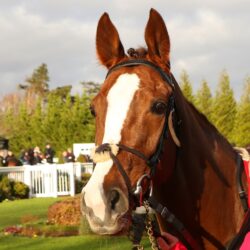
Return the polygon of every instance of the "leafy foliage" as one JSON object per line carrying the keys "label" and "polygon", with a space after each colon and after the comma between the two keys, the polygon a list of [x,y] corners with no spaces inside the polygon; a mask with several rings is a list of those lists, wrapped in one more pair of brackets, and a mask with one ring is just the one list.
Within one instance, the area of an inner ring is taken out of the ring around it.
{"label": "leafy foliage", "polygon": [[29,192],[29,187],[25,184],[21,182],[17,181],[15,181],[13,187],[13,193],[14,197],[22,199],[27,198],[28,198]]}
{"label": "leafy foliage", "polygon": [[0,202],[6,199],[10,199],[19,198],[19,199],[28,198],[29,192],[29,187],[25,184],[21,182],[17,182],[10,179],[6,176],[1,176],[0,185]]}
{"label": "leafy foliage", "polygon": [[239,103],[236,116],[234,130],[234,141],[237,145],[245,147],[249,145],[250,143],[250,78],[249,76],[246,80],[245,85],[243,90],[243,94],[241,97],[240,103]]}
{"label": "leafy foliage", "polygon": [[61,152],[67,148],[72,146],[73,143],[89,142],[93,142],[94,138],[94,121],[89,109],[90,98],[85,95],[72,97],[68,94],[65,99],[53,93],[49,93],[46,101],[43,99],[38,100],[34,110],[29,112],[25,103],[21,104],[17,115],[9,113],[5,120],[5,125],[12,124],[11,128],[9,128],[8,135],[10,142],[10,148],[15,154],[19,154],[22,149],[34,148],[36,146],[45,147],[46,143],[50,143],[59,156]]}
{"label": "leafy foliage", "polygon": [[49,79],[47,65],[43,63],[38,68],[34,70],[32,75],[26,79],[26,84],[19,84],[19,88],[21,89],[25,89],[27,92],[31,92],[36,94],[44,96],[45,94],[49,89],[49,83],[48,85]]}
{"label": "leafy foliage", "polygon": [[91,96],[95,95],[99,92],[100,88],[100,84],[99,83],[91,82],[93,81],[90,81],[86,82],[81,82],[82,86],[83,86],[83,90],[86,95]]}
{"label": "leafy foliage", "polygon": [[204,80],[202,83],[201,88],[198,90],[196,98],[196,107],[204,114],[205,114],[208,119],[211,120],[212,110],[212,95],[207,82]]}
{"label": "leafy foliage", "polygon": [[218,129],[229,141],[233,142],[233,136],[232,131],[234,127],[234,123],[236,114],[236,100],[235,102],[233,91],[230,86],[230,81],[229,76],[225,70],[221,75],[220,78],[214,101],[213,110],[212,121],[214,124]]}
{"label": "leafy foliage", "polygon": [[181,74],[180,79],[180,83],[181,89],[183,94],[189,102],[193,103],[195,102],[195,98],[194,98],[192,86],[190,81],[189,76],[185,70],[183,70],[183,72]]}

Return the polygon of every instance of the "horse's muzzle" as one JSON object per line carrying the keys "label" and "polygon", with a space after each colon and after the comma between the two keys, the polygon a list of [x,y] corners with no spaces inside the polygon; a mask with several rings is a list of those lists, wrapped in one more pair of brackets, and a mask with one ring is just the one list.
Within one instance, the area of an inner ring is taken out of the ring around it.
{"label": "horse's muzzle", "polygon": [[[89,223],[91,229],[94,233],[101,234],[116,234],[124,230],[128,223],[128,221],[126,218],[126,214],[128,211],[129,206],[127,198],[123,192],[118,189],[113,189],[107,193],[106,197],[103,197],[104,204],[97,204],[92,207],[88,205],[88,201],[85,200],[85,190],[82,191],[81,202],[81,210],[83,215],[85,215]],[[95,211],[103,206],[103,217],[101,218],[96,215]]]}

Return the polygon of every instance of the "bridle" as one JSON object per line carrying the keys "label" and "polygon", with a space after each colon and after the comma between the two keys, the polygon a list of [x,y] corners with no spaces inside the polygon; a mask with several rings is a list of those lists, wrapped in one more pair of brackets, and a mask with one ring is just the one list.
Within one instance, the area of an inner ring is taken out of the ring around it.
{"label": "bridle", "polygon": [[[160,157],[163,151],[164,144],[164,140],[168,137],[168,120],[167,118],[169,114],[175,110],[174,93],[175,86],[172,74],[167,74],[163,69],[151,62],[147,60],[141,59],[133,59],[119,63],[114,66],[110,68],[106,76],[106,80],[110,74],[118,69],[125,67],[130,67],[142,65],[149,67],[153,69],[160,74],[165,83],[169,85],[173,91],[173,92],[169,98],[166,112],[165,113],[165,120],[163,128],[155,151],[152,156],[148,158],[141,152],[136,149],[130,147],[122,144],[118,144],[116,145],[120,150],[128,152],[132,154],[145,161],[147,165],[150,169],[149,177],[151,178],[155,173],[157,165],[159,162]],[[125,182],[130,196],[134,196],[134,191],[132,188],[131,182],[128,176],[120,162],[117,157],[113,154],[110,145],[107,143],[105,143],[99,146],[98,146],[95,152],[97,153],[106,151],[109,152],[110,156],[117,167]]]}

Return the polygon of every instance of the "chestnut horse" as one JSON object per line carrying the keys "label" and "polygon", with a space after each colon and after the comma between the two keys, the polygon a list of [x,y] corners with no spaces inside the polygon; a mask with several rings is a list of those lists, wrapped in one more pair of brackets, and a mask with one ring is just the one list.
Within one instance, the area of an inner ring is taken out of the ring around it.
{"label": "chestnut horse", "polygon": [[[132,203],[130,198],[131,190],[134,190],[138,180],[145,174],[151,175],[153,183],[153,194],[155,199],[172,211],[199,244],[201,249],[222,249],[230,242],[240,229],[244,214],[238,194],[236,182],[237,154],[228,142],[207,119],[191,104],[184,97],[170,70],[170,40],[164,21],[157,11],[151,9],[149,19],[145,29],[145,38],[147,49],[141,48],[137,50],[132,49],[126,54],[116,29],[107,13],[103,14],[98,23],[96,42],[97,53],[100,63],[110,70],[99,92],[92,102],[91,108],[96,120],[96,143],[97,147],[94,157],[96,164],[92,177],[82,192],[82,208],[93,231],[99,234],[115,234],[124,229],[127,223],[127,214],[131,212]],[[153,159],[154,164],[150,164],[146,159]],[[162,228],[165,223],[159,217]],[[163,135],[164,127],[166,131],[167,135]],[[147,166],[154,165],[153,169]]]}

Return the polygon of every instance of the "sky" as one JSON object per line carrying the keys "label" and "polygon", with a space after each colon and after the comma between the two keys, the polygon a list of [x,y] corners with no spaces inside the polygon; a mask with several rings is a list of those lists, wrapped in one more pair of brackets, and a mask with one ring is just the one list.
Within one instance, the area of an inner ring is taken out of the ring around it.
{"label": "sky", "polygon": [[148,19],[150,8],[155,8],[162,16],[165,21],[171,41],[171,58],[172,72],[178,80],[182,71],[187,70],[195,92],[201,85],[201,83],[205,78],[214,94],[221,72],[225,69],[229,74],[232,87],[237,99],[242,94],[244,81],[250,74],[250,0],[211,0],[207,1],[195,0],[128,0],[124,1],[114,0],[99,1],[101,0],[0,0],[0,98],[9,93],[17,91],[17,85],[24,82],[27,77],[31,76],[32,72],[43,63],[47,63],[50,79],[49,85],[51,89],[65,85],[72,85],[74,93],[79,92],[81,88],[80,82],[87,81],[103,82],[106,72],[105,68],[99,64],[96,56],[95,45],[95,37],[98,20],[103,13],[107,12],[118,31],[122,42],[126,50],[132,47],[145,46],[144,31]]}

